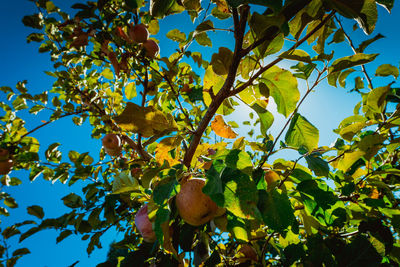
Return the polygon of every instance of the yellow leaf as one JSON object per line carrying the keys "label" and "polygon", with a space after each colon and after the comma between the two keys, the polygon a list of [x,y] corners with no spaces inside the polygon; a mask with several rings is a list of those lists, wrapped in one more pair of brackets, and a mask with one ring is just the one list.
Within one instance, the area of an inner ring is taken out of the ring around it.
{"label": "yellow leaf", "polygon": [[177,125],[173,118],[171,114],[165,114],[151,106],[147,107],[143,107],[139,106],[134,103],[129,102],[123,112],[115,118],[115,121],[123,130],[138,133],[145,137],[149,137],[155,134],[167,131],[172,131],[177,129]]}
{"label": "yellow leaf", "polygon": [[213,121],[211,123],[211,127],[214,132],[219,136],[225,138],[233,139],[237,137],[237,134],[232,130],[230,126],[225,123],[222,116],[221,115],[217,115]]}
{"label": "yellow leaf", "polygon": [[182,141],[182,137],[169,137],[164,139],[157,145],[155,158],[158,163],[162,165],[164,163],[165,159],[169,164],[171,166],[178,164],[179,164],[179,151],[177,151],[175,158],[172,157],[169,152],[179,146],[180,142]]}

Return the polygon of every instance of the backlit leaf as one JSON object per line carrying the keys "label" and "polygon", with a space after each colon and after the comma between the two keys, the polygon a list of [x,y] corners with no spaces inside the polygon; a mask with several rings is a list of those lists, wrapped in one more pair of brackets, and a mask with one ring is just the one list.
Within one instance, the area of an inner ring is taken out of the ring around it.
{"label": "backlit leaf", "polygon": [[165,114],[151,106],[146,107],[142,107],[134,103],[129,102],[123,112],[115,118],[116,123],[124,130],[142,134],[142,136],[147,137],[166,131],[172,131],[177,129],[176,123],[171,114]]}
{"label": "backlit leaf", "polygon": [[285,140],[288,145],[297,148],[305,147],[309,151],[311,151],[318,146],[319,136],[319,132],[317,128],[313,125],[304,117],[297,113],[292,119],[288,130],[285,137]]}
{"label": "backlit leaf", "polygon": [[132,82],[128,84],[125,88],[125,95],[128,100],[130,100],[137,96],[136,87],[134,82]]}
{"label": "backlit leaf", "polygon": [[232,139],[237,137],[237,135],[232,129],[229,125],[226,124],[222,116],[220,115],[216,115],[214,120],[211,123],[211,127],[214,132],[220,137]]}
{"label": "backlit leaf", "polygon": [[27,210],[28,214],[35,216],[40,219],[43,219],[44,215],[44,213],[43,208],[37,205],[35,205],[27,207]]}
{"label": "backlit leaf", "polygon": [[298,88],[297,80],[290,71],[282,69],[277,66],[274,66],[262,74],[262,81],[268,88],[272,97],[277,105],[278,112],[282,114],[287,117],[295,110],[297,102],[299,101],[300,95]]}
{"label": "backlit leaf", "polygon": [[262,215],[263,220],[266,225],[275,231],[282,232],[288,227],[292,224],[295,219],[294,215],[294,211],[289,200],[288,196],[283,192],[279,192],[275,189],[268,192],[264,190],[259,190],[258,193],[259,196],[258,207]]}
{"label": "backlit leaf", "polygon": [[388,76],[392,75],[396,80],[399,75],[399,69],[396,67],[390,64],[381,64],[377,69],[375,73],[375,76]]}
{"label": "backlit leaf", "polygon": [[340,58],[334,61],[328,70],[329,74],[359,65],[362,65],[370,62],[374,60],[378,55],[379,54],[367,54],[359,53],[357,54]]}

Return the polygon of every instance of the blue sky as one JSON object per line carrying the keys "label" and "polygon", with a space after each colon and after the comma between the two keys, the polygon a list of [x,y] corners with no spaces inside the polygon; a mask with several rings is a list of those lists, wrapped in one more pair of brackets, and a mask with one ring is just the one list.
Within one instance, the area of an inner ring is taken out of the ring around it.
{"label": "blue sky", "polygon": [[[24,27],[21,20],[24,15],[31,14],[36,11],[35,6],[27,0],[17,0],[15,1],[3,1],[0,13],[0,35],[3,39],[0,43],[0,86],[7,86],[14,87],[17,81],[28,80],[27,87],[35,93],[50,89],[52,81],[43,71],[53,69],[48,54],[38,54],[36,43],[27,44],[25,37],[32,32],[29,28]],[[68,266],[80,259],[78,266],[93,266],[97,263],[104,261],[108,250],[108,245],[111,241],[121,239],[122,235],[116,236],[116,232],[110,231],[102,237],[103,250],[96,249],[88,259],[86,252],[87,241],[80,241],[79,237],[70,236],[56,246],[55,240],[58,235],[56,231],[49,230],[33,236],[18,244],[13,238],[11,244],[14,249],[24,246],[28,247],[32,253],[22,258],[16,266]],[[320,145],[329,145],[336,137],[331,131],[344,118],[352,114],[353,107],[358,100],[358,96],[349,94],[345,89],[329,87],[323,82],[302,106],[300,113],[320,129]],[[62,204],[61,198],[71,192],[80,192],[80,184],[68,187],[59,183],[51,184],[40,177],[34,182],[30,184],[26,172],[20,171],[11,174],[24,182],[22,186],[4,189],[18,200],[19,208],[11,211],[11,216],[2,220],[1,229],[13,223],[33,218],[26,214],[26,207],[32,205],[43,205],[47,217],[56,217],[68,211]],[[91,156],[96,157],[101,147],[101,142],[90,138],[91,129],[86,126],[75,127],[69,119],[63,119],[34,133],[34,137],[40,140],[43,152],[49,144],[56,142],[62,142],[62,151],[66,153],[71,149],[81,153],[91,151]],[[400,42],[399,26],[400,8],[397,2],[390,16],[384,9],[379,7],[379,21],[373,35],[379,32],[387,37],[378,41],[368,49],[365,53],[381,53],[376,63],[368,65],[367,69],[372,75],[379,64],[388,63],[398,66],[400,61],[398,46]],[[191,22],[183,23],[178,17],[173,16],[160,24],[161,31],[159,35],[164,35],[169,29],[176,28],[187,32],[186,26]],[[218,38],[213,49],[204,50],[203,57],[211,59],[211,51],[215,51],[219,45],[229,46],[229,40],[233,39],[224,32],[217,32],[223,36]],[[161,37],[161,55],[166,56],[177,47],[176,43]],[[28,130],[40,124],[40,120],[46,120],[47,116],[28,116],[23,113]],[[357,30],[354,34],[354,40],[357,44],[366,38],[362,30]],[[349,49],[339,45],[334,47],[336,55],[352,53]],[[272,128],[272,133],[276,132],[283,123],[283,116],[277,115],[275,119],[277,124]],[[244,109],[233,114],[232,118],[246,119]],[[56,0],[56,5],[60,7],[68,7],[72,1],[64,1]],[[353,22],[345,22],[346,27],[350,33]],[[243,127],[241,132],[247,132],[250,128]],[[383,78],[379,82],[388,81]]]}

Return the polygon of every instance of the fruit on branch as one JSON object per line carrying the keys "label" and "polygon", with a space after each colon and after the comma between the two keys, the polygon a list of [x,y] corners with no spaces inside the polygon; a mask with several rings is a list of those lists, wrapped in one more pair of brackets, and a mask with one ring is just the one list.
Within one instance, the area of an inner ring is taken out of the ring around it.
{"label": "fruit on branch", "polygon": [[1,148],[0,151],[0,161],[6,160],[10,158],[9,151],[6,149]]}
{"label": "fruit on branch", "polygon": [[13,166],[13,160],[11,159],[7,159],[9,160],[0,161],[0,175],[4,175],[8,174],[11,170]]}
{"label": "fruit on branch", "polygon": [[143,43],[147,41],[149,36],[149,33],[145,25],[141,24],[138,24],[134,26],[132,25],[130,25],[128,32],[130,39],[134,42],[139,43]]}
{"label": "fruit on branch", "polygon": [[159,53],[160,49],[158,45],[154,40],[150,39],[149,39],[143,43],[143,47],[145,50],[145,55],[148,57],[152,58],[156,57]]}
{"label": "fruit on branch", "polygon": [[175,200],[178,211],[182,219],[187,223],[194,226],[198,226],[206,223],[212,219],[216,216],[219,210],[217,204],[207,195],[202,192],[202,188],[203,188],[205,184],[205,180],[201,178],[192,178],[182,183],[180,191],[177,195]]}
{"label": "fruit on branch", "polygon": [[0,175],[4,175],[8,174],[11,170],[14,164],[14,163],[7,149],[0,149]]}
{"label": "fruit on branch", "polygon": [[139,210],[136,214],[135,219],[135,224],[144,241],[149,242],[147,243],[152,243],[156,241],[156,235],[148,216],[148,206],[149,205],[145,204]]}
{"label": "fruit on branch", "polygon": [[238,252],[242,253],[244,256],[244,258],[240,258],[246,261],[248,260],[257,261],[258,261],[258,257],[256,252],[254,248],[251,245],[247,244],[243,244],[240,248]]}
{"label": "fruit on branch", "polygon": [[267,170],[265,173],[265,174],[264,178],[266,183],[267,183],[269,187],[273,185],[275,183],[280,180],[280,176],[274,171],[270,170]]}
{"label": "fruit on branch", "polygon": [[188,84],[185,83],[182,88],[181,91],[181,92],[190,93],[191,91],[191,89]]}
{"label": "fruit on branch", "polygon": [[108,134],[102,139],[102,143],[105,151],[108,155],[113,156],[119,156],[122,150],[122,142],[121,138],[118,135],[111,133],[109,134]]}

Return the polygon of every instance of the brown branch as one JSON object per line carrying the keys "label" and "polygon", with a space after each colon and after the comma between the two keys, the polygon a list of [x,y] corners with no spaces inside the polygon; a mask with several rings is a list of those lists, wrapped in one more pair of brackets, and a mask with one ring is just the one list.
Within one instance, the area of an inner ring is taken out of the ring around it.
{"label": "brown branch", "polygon": [[[342,30],[344,35],[348,42],[351,48],[355,55],[357,52],[353,42],[349,35],[345,31],[343,26],[339,19],[335,16],[335,19]],[[372,82],[372,81],[365,68],[365,66],[363,63],[361,66],[362,71],[368,82],[369,86],[371,90],[374,88]]]}
{"label": "brown branch", "polygon": [[325,71],[326,67],[322,70],[324,71],[319,72],[315,82],[314,83],[312,87],[308,88],[308,89],[305,94],[299,102],[287,121],[275,139],[272,146],[267,154],[261,159],[259,164],[258,165],[260,168],[266,162],[273,152],[273,150],[277,143],[280,138],[285,130],[286,129],[296,113],[297,113],[301,105],[307,97],[312,91],[319,83],[322,79],[320,79],[322,75],[323,72]]}
{"label": "brown branch", "polygon": [[34,128],[28,132],[24,134],[20,137],[20,141],[21,140],[25,137],[31,134],[37,130],[57,120],[68,116],[75,115],[88,111],[86,110],[80,110],[75,112],[69,113],[67,113],[62,115],[58,118],[55,120],[50,120]]}
{"label": "brown branch", "polygon": [[[272,26],[266,30],[263,37],[257,40],[252,44],[248,47],[242,51],[242,57],[248,54],[249,53],[258,46],[265,42],[266,41],[271,41],[279,34],[280,30],[277,26]],[[285,16],[286,21],[290,21],[298,12],[311,2],[311,0],[296,0],[298,1],[293,1],[286,6],[284,8],[281,12],[281,15]]]}
{"label": "brown branch", "polygon": [[[236,95],[245,89],[253,83],[259,76],[272,67],[283,60],[285,58],[279,58],[279,57],[265,66],[261,68],[245,83],[230,92],[230,96]],[[335,13],[334,11],[327,16],[311,31],[305,36],[297,42],[289,49],[286,51],[290,51],[295,49],[305,42],[306,41],[329,21]]]}
{"label": "brown branch", "polygon": [[[236,75],[237,71],[241,58],[239,54],[242,50],[245,27],[249,13],[249,6],[244,6],[241,13],[240,21],[235,21],[235,28],[236,38],[232,64],[230,65],[227,77],[222,87],[212,101],[205,115],[201,121],[196,131],[194,132],[192,140],[188,149],[185,154],[183,163],[189,168],[195,152],[199,144],[203,134],[214,115],[222,103],[229,95],[230,90],[235,80]],[[238,12],[234,8],[233,13]]]}

